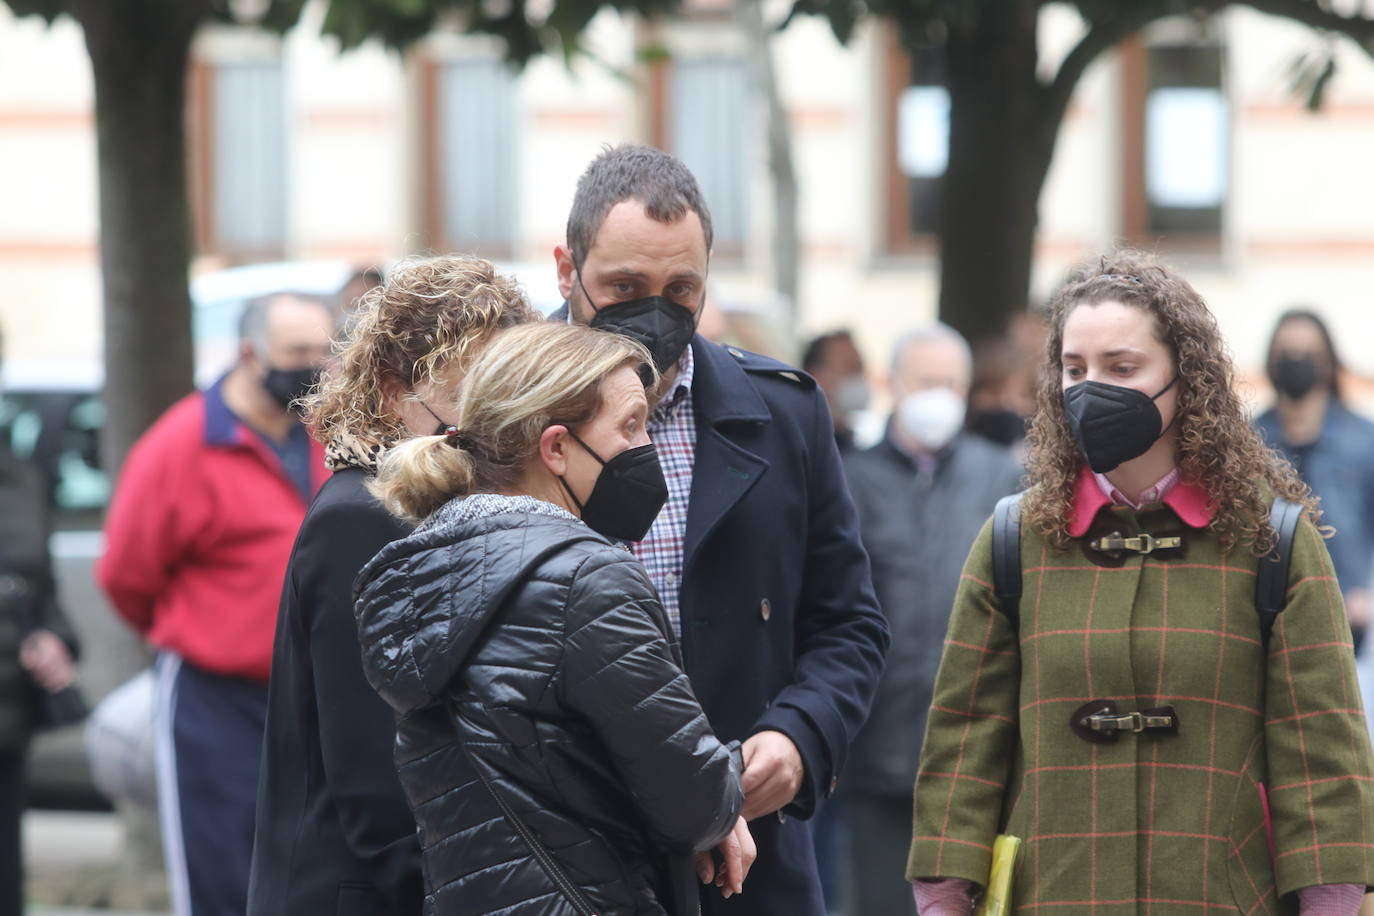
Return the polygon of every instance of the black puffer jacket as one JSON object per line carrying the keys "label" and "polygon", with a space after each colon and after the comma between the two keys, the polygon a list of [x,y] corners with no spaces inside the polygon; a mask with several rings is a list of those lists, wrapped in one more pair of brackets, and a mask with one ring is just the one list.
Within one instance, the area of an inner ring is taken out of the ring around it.
{"label": "black puffer jacket", "polygon": [[426,887],[426,913],[453,916],[499,912],[506,916],[562,916],[575,912],[505,818],[474,769],[475,764],[603,916],[675,913],[671,889],[669,856],[712,847],[731,830],[742,804],[738,757],[715,739],[682,671],[662,608],[639,562],[557,507],[531,498],[482,495],[451,502],[414,534],[385,548],[358,576],[356,605],[364,668],[371,684],[399,714],[395,759],[419,828]]}

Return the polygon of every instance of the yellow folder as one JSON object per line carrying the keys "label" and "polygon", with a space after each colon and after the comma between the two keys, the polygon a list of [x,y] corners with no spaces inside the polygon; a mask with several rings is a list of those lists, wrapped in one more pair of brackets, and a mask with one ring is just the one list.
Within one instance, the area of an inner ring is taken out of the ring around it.
{"label": "yellow folder", "polygon": [[1017,854],[1022,842],[1020,838],[1008,835],[998,835],[994,842],[991,868],[985,890],[974,911],[975,916],[1003,916],[1012,912],[1012,881]]}

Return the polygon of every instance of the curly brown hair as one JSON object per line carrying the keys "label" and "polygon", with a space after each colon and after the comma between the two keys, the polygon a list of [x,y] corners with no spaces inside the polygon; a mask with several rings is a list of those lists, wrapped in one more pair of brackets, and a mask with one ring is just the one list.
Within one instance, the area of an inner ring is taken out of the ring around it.
{"label": "curly brown hair", "polygon": [[304,400],[304,417],[315,438],[323,443],[350,438],[366,449],[386,448],[407,434],[400,418],[387,404],[385,386],[390,380],[412,389],[423,380],[440,383],[440,374],[455,367],[463,368],[474,353],[495,331],[538,319],[516,280],[498,272],[488,260],[463,256],[441,256],[410,260],[391,269],[385,283],[362,295],[344,334],[335,346],[335,357],[314,392]]}
{"label": "curly brown hair", "polygon": [[1154,318],[1156,337],[1171,350],[1178,379],[1177,412],[1179,467],[1184,476],[1205,486],[1214,508],[1210,528],[1228,549],[1240,543],[1262,557],[1274,547],[1275,534],[1268,522],[1268,497],[1277,495],[1302,504],[1310,521],[1320,521],[1318,502],[1287,461],[1265,446],[1250,422],[1235,388],[1233,364],[1213,314],[1193,287],[1152,255],[1123,249],[1073,271],[1051,301],[1045,363],[1038,386],[1036,410],[1027,436],[1029,488],[1022,509],[1022,518],[1056,546],[1063,548],[1070,540],[1067,530],[1075,482],[1085,462],[1067,421],[1063,404],[1063,329],[1068,316],[1077,306],[1116,302],[1144,310]]}

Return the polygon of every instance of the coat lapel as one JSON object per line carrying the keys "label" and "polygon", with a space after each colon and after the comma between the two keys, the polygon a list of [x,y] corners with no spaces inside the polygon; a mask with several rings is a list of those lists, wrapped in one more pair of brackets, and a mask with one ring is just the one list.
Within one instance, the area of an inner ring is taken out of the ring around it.
{"label": "coat lapel", "polygon": [[698,549],[723,518],[749,491],[768,468],[768,462],[736,441],[739,429],[771,422],[771,414],[739,363],[723,348],[698,336],[693,340],[694,374],[692,395],[697,424],[697,441],[684,547],[683,573],[687,575]]}

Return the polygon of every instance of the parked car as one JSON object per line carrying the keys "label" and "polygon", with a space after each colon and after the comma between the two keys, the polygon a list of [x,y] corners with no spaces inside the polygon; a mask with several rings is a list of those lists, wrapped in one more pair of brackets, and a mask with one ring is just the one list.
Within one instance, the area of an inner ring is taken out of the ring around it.
{"label": "parked car", "polygon": [[[98,396],[98,383],[89,370],[69,365],[58,371],[35,373],[28,366],[5,366],[4,392],[0,400],[0,434],[16,454],[38,466],[52,512],[50,547],[59,597],[85,648],[78,668],[83,690],[92,701],[120,683],[126,672],[147,663],[141,642],[112,614],[90,575],[100,548],[100,522],[110,489],[108,477],[98,465],[98,437],[104,410]],[[41,735],[35,743],[30,769],[31,801],[35,806],[97,808],[106,805],[87,775],[79,725]]]}

